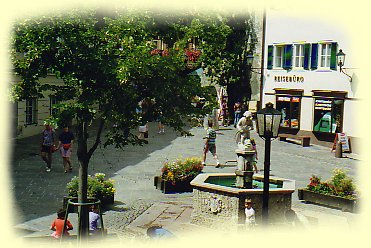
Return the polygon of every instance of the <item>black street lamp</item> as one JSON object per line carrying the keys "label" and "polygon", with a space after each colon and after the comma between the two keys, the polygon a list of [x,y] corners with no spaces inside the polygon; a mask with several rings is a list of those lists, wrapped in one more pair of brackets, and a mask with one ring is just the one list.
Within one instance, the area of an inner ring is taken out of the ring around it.
{"label": "black street lamp", "polygon": [[262,215],[264,224],[268,224],[268,213],[269,191],[269,183],[270,161],[271,139],[278,138],[278,132],[281,121],[281,112],[273,108],[273,104],[270,102],[266,104],[266,108],[260,109],[262,110],[257,111],[257,131],[259,136],[265,140],[265,146],[264,169],[264,176],[263,199],[263,208]]}
{"label": "black street lamp", "polygon": [[341,50],[343,49],[339,49],[339,51],[336,55],[337,65],[338,65],[340,69],[339,71],[342,73],[343,73],[350,78],[350,82],[352,82],[352,76],[348,75],[343,68],[345,62],[345,58],[346,54]]}
{"label": "black street lamp", "polygon": [[342,72],[342,68],[344,64],[345,60],[345,55],[347,54],[343,53],[342,49],[340,49],[338,53],[336,55],[337,63],[340,68],[340,72]]}

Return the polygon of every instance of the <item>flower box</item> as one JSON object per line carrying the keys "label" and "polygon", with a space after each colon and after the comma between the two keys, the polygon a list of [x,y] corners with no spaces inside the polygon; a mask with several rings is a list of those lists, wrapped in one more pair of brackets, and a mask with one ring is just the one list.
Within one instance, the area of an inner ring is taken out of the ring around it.
{"label": "flower box", "polygon": [[192,181],[193,180],[178,181],[174,184],[171,182],[163,180],[160,176],[156,176],[154,179],[154,186],[158,189],[159,189],[164,193],[166,194],[171,193],[192,192],[193,191],[193,187],[190,185],[190,181]]}
{"label": "flower box", "polygon": [[165,193],[188,192],[194,191],[190,183],[198,174],[202,172],[203,167],[201,159],[196,157],[187,157],[189,158],[182,159],[180,158],[173,161],[169,161],[165,162],[161,170],[161,176],[155,177],[154,182],[157,189],[161,189]]}
{"label": "flower box", "polygon": [[357,200],[350,199],[338,196],[329,195],[316,192],[310,191],[306,189],[298,189],[298,194],[299,200],[303,200],[306,202],[314,203],[317,204],[343,210],[341,211],[357,212],[358,208],[358,205]]}
{"label": "flower box", "polygon": [[[91,202],[97,201],[94,199],[100,199],[102,208],[106,207],[106,206],[114,203],[114,194],[116,189],[114,187],[114,180],[110,179],[106,179],[105,174],[103,173],[96,173],[92,176],[88,175],[88,184],[87,191],[88,201]],[[69,199],[73,199],[74,202],[77,202],[77,198],[79,187],[79,178],[75,176],[71,180],[67,185],[66,190],[67,188],[68,195],[64,197],[63,204],[64,209],[67,207],[67,203]],[[77,207],[72,206],[69,210],[70,212],[74,211],[76,212]]]}

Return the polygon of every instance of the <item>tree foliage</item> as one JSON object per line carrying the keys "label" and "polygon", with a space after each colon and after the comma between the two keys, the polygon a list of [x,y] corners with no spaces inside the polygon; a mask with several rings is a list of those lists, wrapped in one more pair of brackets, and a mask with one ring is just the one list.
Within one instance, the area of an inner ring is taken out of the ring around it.
{"label": "tree foliage", "polygon": [[[77,139],[78,146],[77,151],[80,168],[79,174],[80,180],[79,202],[85,202],[87,194],[87,170],[90,159],[99,144],[114,145],[121,148],[128,144],[143,144],[136,136],[136,130],[142,118],[153,119],[161,112],[165,123],[183,134],[190,134],[184,130],[184,116],[200,111],[191,104],[195,96],[209,97],[201,86],[197,76],[189,76],[190,69],[186,65],[184,50],[193,37],[198,37],[198,48],[203,52],[195,64],[205,68],[209,76],[217,78],[219,83],[231,82],[239,79],[246,51],[252,48],[247,46],[248,38],[252,37],[251,20],[241,19],[213,14],[185,13],[181,15],[165,13],[160,14],[151,12],[119,11],[108,17],[94,10],[73,10],[65,14],[56,13],[51,15],[17,21],[14,26],[12,53],[14,71],[21,79],[13,88],[13,94],[16,100],[53,95],[62,102],[54,107],[58,108],[49,121],[69,122],[73,117],[76,121]],[[151,41],[160,37],[171,47],[166,56],[154,55],[150,52],[156,47]],[[63,80],[64,85],[40,83],[40,79],[45,77],[50,73]],[[98,121],[98,131],[92,137],[90,126],[93,121]],[[138,102],[143,102],[143,113],[138,112]],[[81,215],[82,222],[86,222],[86,213]]]}

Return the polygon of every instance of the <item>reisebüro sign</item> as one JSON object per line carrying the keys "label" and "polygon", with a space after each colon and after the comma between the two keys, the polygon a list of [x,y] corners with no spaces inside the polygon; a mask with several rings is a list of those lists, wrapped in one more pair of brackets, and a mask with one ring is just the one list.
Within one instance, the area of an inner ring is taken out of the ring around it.
{"label": "reiseb\u00fcro sign", "polygon": [[304,77],[302,76],[290,75],[288,76],[274,76],[274,81],[277,82],[294,82],[303,83],[304,81]]}

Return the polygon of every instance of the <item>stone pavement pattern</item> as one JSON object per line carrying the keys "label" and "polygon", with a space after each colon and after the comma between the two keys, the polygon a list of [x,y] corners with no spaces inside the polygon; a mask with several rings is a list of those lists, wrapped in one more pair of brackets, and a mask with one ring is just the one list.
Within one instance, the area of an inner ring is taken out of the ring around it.
{"label": "stone pavement pattern", "polygon": [[[115,197],[115,204],[108,210],[104,211],[104,224],[109,233],[114,233],[125,237],[145,235],[145,231],[150,225],[157,224],[162,225],[175,233],[186,230],[203,229],[189,223],[189,218],[192,208],[192,193],[172,194],[163,194],[152,185],[154,176],[159,175],[163,162],[181,157],[196,156],[201,157],[205,132],[203,128],[194,128],[190,131],[195,135],[191,137],[181,137],[168,128],[164,134],[157,134],[156,123],[150,123],[150,129],[149,144],[142,146],[128,146],[123,151],[111,147],[98,149],[94,154],[89,166],[89,174],[100,172],[106,173],[107,177],[114,179],[117,190]],[[16,228],[20,235],[45,235],[50,233],[49,226],[56,215],[55,213],[62,205],[63,196],[66,195],[65,186],[70,179],[77,174],[77,159],[74,151],[72,158],[74,169],[72,173],[63,173],[62,161],[59,154],[55,154],[51,173],[44,172],[44,163],[37,154],[38,150],[38,137],[32,137],[22,140],[16,141],[11,168],[13,183],[12,188],[15,199],[13,203],[16,215],[20,217],[15,218]],[[347,158],[337,159],[329,148],[313,145],[309,147],[303,147],[296,144],[274,140],[272,144],[271,161],[271,174],[277,176],[296,180],[296,188],[305,187],[309,181],[309,177],[313,174],[319,175],[324,179],[330,178],[333,169],[338,167],[349,170],[349,174],[357,181],[358,176],[357,172],[361,165],[359,161]],[[358,215],[337,210],[300,202],[297,197],[297,192],[293,192],[292,207],[297,214],[302,224],[307,227],[327,225],[328,220],[348,226],[356,221]],[[217,131],[217,153],[222,164],[237,158],[234,152],[236,146],[234,138],[236,130],[231,126]],[[234,172],[234,167],[214,168],[215,162],[209,152],[206,163],[210,166],[204,167],[204,172]],[[256,139],[259,159],[258,164],[259,169],[263,169],[264,147],[264,141],[253,131],[251,136]],[[76,216],[70,215],[71,221],[76,225]]]}

